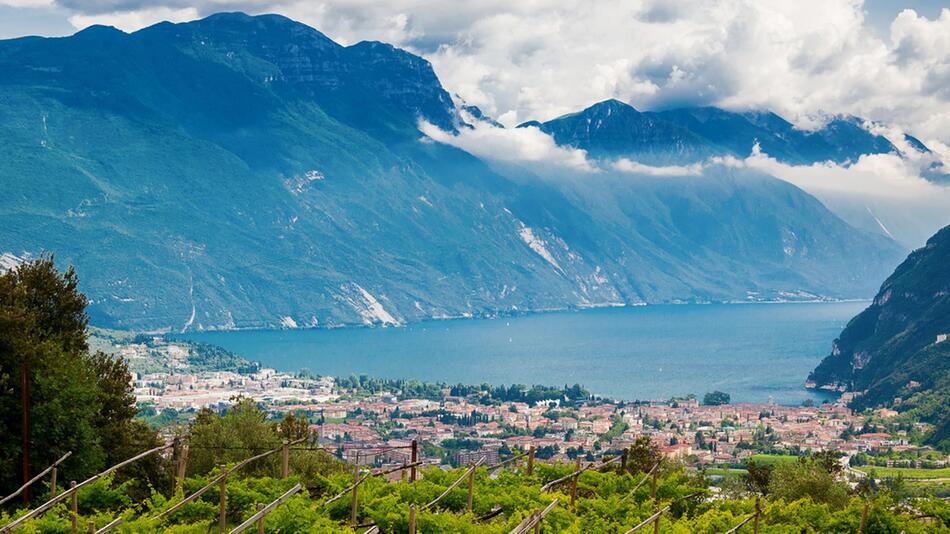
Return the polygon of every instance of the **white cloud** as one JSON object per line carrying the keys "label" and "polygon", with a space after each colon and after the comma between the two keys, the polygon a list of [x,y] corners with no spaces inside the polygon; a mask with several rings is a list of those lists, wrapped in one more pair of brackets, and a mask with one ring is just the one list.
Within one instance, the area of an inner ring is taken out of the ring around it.
{"label": "white cloud", "polygon": [[38,8],[49,7],[54,4],[54,0],[0,0],[0,6],[7,6],[17,8]]}
{"label": "white cloud", "polygon": [[74,27],[83,28],[96,24],[110,26],[129,32],[164,21],[175,22],[184,22],[196,19],[200,17],[198,10],[192,7],[177,8],[159,7],[129,11],[118,11],[88,15],[82,14],[76,14],[69,17],[69,21]]}
{"label": "white cloud", "polygon": [[419,127],[424,134],[435,141],[454,146],[480,157],[497,161],[527,163],[543,166],[562,167],[587,172],[597,171],[587,159],[585,150],[558,146],[552,137],[535,127],[515,128],[499,128],[483,122],[476,122],[473,128],[463,128],[456,134],[444,131],[425,121],[421,121]]}
{"label": "white cloud", "polygon": [[685,166],[653,166],[644,164],[625,158],[621,158],[611,164],[614,169],[624,172],[654,176],[679,176],[700,175],[703,171],[703,165],[698,163]]}

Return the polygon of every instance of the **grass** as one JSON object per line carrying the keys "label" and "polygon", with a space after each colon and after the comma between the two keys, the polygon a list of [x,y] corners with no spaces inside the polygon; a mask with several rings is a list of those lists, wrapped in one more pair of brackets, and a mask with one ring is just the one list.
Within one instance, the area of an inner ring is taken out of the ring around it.
{"label": "grass", "polygon": [[749,459],[759,465],[773,465],[778,463],[793,462],[798,461],[799,456],[789,455],[780,455],[754,454]]}
{"label": "grass", "polygon": [[862,466],[857,468],[857,470],[867,473],[874,471],[879,478],[893,478],[901,475],[906,479],[925,479],[950,478],[950,468],[930,469],[916,468],[879,467],[873,466]]}

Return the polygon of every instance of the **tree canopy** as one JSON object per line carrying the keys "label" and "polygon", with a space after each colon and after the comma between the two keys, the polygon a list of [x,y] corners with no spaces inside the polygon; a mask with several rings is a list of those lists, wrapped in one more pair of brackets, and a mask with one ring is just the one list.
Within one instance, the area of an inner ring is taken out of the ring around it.
{"label": "tree canopy", "polygon": [[[21,437],[28,430],[31,472],[39,472],[69,450],[73,454],[59,467],[63,480],[81,480],[158,442],[156,435],[141,423],[133,421],[136,411],[129,370],[125,362],[102,353],[90,354],[86,340],[87,317],[86,312],[87,299],[78,289],[79,283],[74,269],[58,272],[52,256],[46,256],[17,267],[0,275],[0,460],[0,485],[10,488],[23,483]],[[158,457],[141,462],[125,474],[141,481],[140,490],[159,482],[162,471],[157,464],[162,460]],[[28,429],[23,427],[22,381],[25,374],[30,422]]]}

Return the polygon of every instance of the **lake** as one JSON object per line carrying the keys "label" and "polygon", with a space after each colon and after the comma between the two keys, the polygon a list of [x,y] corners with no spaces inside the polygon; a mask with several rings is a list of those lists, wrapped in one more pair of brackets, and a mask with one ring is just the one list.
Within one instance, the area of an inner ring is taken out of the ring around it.
{"label": "lake", "polygon": [[217,345],[265,365],[289,372],[305,368],[322,375],[347,376],[355,373],[385,378],[411,378],[452,383],[533,384],[558,385],[580,383],[594,393],[618,399],[660,400],[693,393],[699,396],[716,389],[730,393],[733,402],[766,402],[771,395],[778,404],[798,404],[808,398],[820,401],[831,395],[803,389],[805,377],[831,349],[831,343],[850,319],[868,305],[867,301],[830,303],[661,305],[536,314],[508,318],[430,321],[397,328],[359,328],[262,331],[200,332],[180,337]]}

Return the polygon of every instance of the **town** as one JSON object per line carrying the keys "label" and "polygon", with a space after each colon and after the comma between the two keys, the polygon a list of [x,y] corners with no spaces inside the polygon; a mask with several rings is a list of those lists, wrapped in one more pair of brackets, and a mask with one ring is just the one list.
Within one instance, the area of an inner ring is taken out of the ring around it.
{"label": "town", "polygon": [[[812,451],[836,451],[848,460],[856,457],[888,467],[946,467],[948,458],[915,442],[914,437],[928,430],[923,423],[889,424],[899,419],[897,412],[882,409],[870,414],[856,414],[846,406],[851,394],[818,405],[784,406],[773,402],[728,404],[721,396],[693,397],[656,402],[624,402],[598,398],[577,385],[563,388],[525,387],[457,386],[361,377],[335,378],[304,373],[291,374],[244,363],[239,359],[208,358],[209,351],[221,357],[221,349],[153,338],[137,343],[128,341],[112,347],[136,369],[132,385],[142,413],[167,428],[185,422],[200,409],[224,410],[239,397],[250,397],[275,418],[290,413],[306,416],[321,443],[347,462],[381,466],[407,462],[411,442],[418,442],[419,461],[432,464],[463,465],[480,460],[489,465],[503,461],[517,451],[533,450],[541,461],[571,461],[580,455],[589,461],[631,446],[640,436],[648,436],[664,455],[697,467],[738,467],[756,454],[800,454]],[[240,370],[218,370],[203,365],[212,359],[219,368],[223,362]]]}

